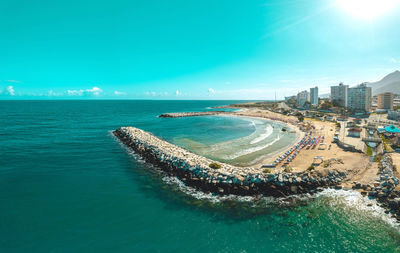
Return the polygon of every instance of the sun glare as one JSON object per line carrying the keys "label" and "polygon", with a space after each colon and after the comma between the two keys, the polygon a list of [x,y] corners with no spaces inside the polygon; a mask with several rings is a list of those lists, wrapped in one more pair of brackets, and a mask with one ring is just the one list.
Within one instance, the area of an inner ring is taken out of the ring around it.
{"label": "sun glare", "polygon": [[338,4],[346,11],[351,15],[357,18],[362,19],[374,19],[384,15],[396,7],[397,4],[399,4],[400,0],[337,0]]}

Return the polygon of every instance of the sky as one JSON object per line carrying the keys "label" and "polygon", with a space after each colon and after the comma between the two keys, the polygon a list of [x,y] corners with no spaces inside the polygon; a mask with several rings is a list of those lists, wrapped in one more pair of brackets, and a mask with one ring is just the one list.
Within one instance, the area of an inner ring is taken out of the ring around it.
{"label": "sky", "polygon": [[213,99],[268,99],[281,98],[318,85],[321,93],[329,93],[329,85],[335,85],[341,82],[352,85],[367,81],[375,81],[400,68],[400,0],[220,0],[87,0],[83,1],[1,0],[0,5],[0,99]]}

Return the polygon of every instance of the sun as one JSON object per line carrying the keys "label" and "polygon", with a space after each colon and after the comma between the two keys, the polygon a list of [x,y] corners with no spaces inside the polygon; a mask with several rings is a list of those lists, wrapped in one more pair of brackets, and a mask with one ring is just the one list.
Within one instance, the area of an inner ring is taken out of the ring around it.
{"label": "sun", "polygon": [[399,4],[400,0],[337,0],[338,5],[340,6],[351,15],[357,18],[371,20],[379,17],[384,15],[389,12]]}

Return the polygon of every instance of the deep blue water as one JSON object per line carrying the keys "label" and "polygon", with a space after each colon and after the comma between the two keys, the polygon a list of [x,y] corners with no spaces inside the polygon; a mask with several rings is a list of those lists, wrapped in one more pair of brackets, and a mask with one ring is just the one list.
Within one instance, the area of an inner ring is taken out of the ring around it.
{"label": "deep blue water", "polygon": [[175,184],[166,184],[160,174],[130,153],[110,135],[110,131],[121,126],[134,126],[149,131],[162,138],[176,143],[186,138],[206,145],[242,138],[252,134],[254,130],[246,120],[226,117],[201,117],[173,120],[159,119],[157,115],[168,112],[207,110],[208,107],[233,103],[233,101],[0,101],[0,252],[400,252],[400,235],[398,229],[379,207],[366,205],[372,201],[362,198],[356,193],[340,191],[327,191],[315,198],[299,200],[290,204],[262,199],[256,202],[211,199],[198,199],[185,193]]}

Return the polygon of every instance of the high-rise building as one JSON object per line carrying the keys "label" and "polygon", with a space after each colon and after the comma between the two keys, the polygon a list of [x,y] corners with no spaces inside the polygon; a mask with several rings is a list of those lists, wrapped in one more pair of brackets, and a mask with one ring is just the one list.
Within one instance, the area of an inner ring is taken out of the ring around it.
{"label": "high-rise building", "polygon": [[348,88],[348,96],[347,107],[352,110],[357,111],[369,112],[371,108],[372,100],[372,94],[371,87],[366,87],[368,86],[364,83],[352,88]]}
{"label": "high-rise building", "polygon": [[394,94],[390,92],[386,92],[378,95],[377,108],[380,109],[393,110]]}
{"label": "high-rise building", "polygon": [[305,103],[310,101],[310,93],[305,90],[300,92],[297,95],[297,104],[299,107],[303,107],[305,104]]}
{"label": "high-rise building", "polygon": [[314,87],[316,88],[310,88],[310,102],[313,106],[317,106],[318,104],[318,87]]}
{"label": "high-rise building", "polygon": [[347,107],[348,94],[348,90],[349,86],[342,83],[341,83],[337,86],[331,86],[331,100],[333,104],[339,106],[343,107]]}

